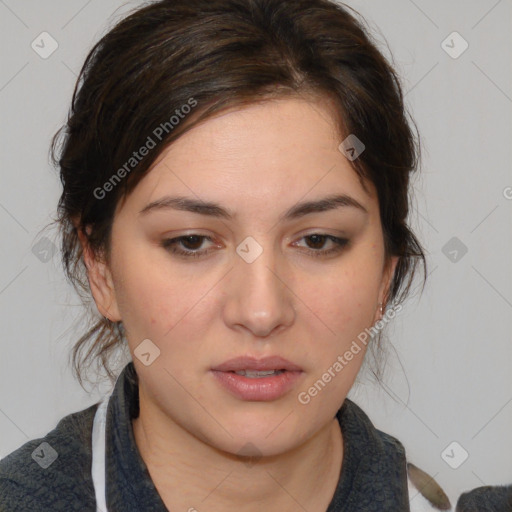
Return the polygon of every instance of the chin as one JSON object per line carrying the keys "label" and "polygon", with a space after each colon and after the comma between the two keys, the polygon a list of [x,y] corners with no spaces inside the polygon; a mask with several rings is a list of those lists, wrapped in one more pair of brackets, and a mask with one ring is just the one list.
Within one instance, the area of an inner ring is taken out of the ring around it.
{"label": "chin", "polygon": [[216,435],[214,439],[210,438],[208,443],[216,448],[233,455],[257,458],[281,455],[300,446],[309,436],[309,430],[302,420],[300,430],[297,424],[297,417],[287,409],[276,419],[275,413],[268,417],[244,415],[244,421],[239,416],[230,421],[224,421],[223,425],[231,436],[226,435],[220,436]]}
{"label": "chin", "polygon": [[300,440],[291,439],[289,435],[281,436],[271,441],[263,435],[258,437],[236,437],[224,446],[218,446],[217,448],[244,461],[244,459],[250,459],[246,462],[253,464],[262,459],[281,456],[301,445]]}

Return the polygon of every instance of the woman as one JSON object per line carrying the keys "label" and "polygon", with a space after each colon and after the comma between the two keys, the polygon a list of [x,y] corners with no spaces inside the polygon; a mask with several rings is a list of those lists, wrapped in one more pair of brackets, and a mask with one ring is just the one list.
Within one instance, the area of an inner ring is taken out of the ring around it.
{"label": "woman", "polygon": [[90,292],[102,317],[74,346],[75,371],[80,382],[86,365],[99,360],[109,373],[112,354],[125,343],[133,359],[118,376],[113,393],[101,403],[66,417],[43,439],[28,442],[0,463],[0,504],[7,510],[37,510],[340,511],[397,511],[450,508],[448,499],[429,477],[410,465],[409,481],[404,449],[398,440],[375,429],[361,408],[346,398],[368,350],[378,346],[382,329],[406,297],[418,263],[425,263],[422,248],[407,224],[409,178],[417,164],[417,144],[406,115],[398,78],[349,10],[327,0],[166,0],[146,5],[119,23],[89,53],[77,83],[68,122],[53,144],[63,186],[59,209],[64,266],[73,285]]}

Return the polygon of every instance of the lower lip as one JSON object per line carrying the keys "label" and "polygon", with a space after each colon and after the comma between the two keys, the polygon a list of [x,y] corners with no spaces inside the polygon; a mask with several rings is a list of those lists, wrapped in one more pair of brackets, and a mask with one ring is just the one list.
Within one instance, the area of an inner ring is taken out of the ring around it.
{"label": "lower lip", "polygon": [[239,375],[233,372],[225,372],[212,370],[213,374],[223,386],[226,389],[235,396],[243,400],[252,401],[272,401],[280,398],[293,388],[296,384],[302,373],[301,371],[285,371],[279,374],[265,377],[251,378]]}

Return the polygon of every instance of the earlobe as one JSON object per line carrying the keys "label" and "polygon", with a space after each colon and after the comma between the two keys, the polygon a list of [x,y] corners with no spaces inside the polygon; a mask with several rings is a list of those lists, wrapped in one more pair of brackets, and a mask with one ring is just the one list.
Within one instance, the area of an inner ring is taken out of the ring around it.
{"label": "earlobe", "polygon": [[399,261],[400,257],[398,256],[391,256],[385,270],[384,277],[384,285],[383,294],[381,300],[385,305],[389,299],[389,293],[391,289],[392,284],[395,273],[396,267]]}
{"label": "earlobe", "polygon": [[111,272],[106,262],[98,258],[90,247],[88,243],[86,235],[78,228],[78,234],[83,251],[83,258],[87,271],[88,282],[97,308],[101,315],[113,322],[121,321],[121,317],[118,309],[114,285]]}
{"label": "earlobe", "polygon": [[389,295],[392,284],[395,271],[397,265],[399,260],[399,256],[391,256],[388,260],[385,267],[382,280],[381,285],[379,292],[379,304],[375,316],[374,322],[381,320],[384,314],[389,299]]}

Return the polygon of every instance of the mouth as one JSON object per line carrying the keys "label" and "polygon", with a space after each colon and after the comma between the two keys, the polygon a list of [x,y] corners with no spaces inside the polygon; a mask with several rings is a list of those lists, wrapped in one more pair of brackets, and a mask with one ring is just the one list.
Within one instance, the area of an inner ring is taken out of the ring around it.
{"label": "mouth", "polygon": [[232,359],[212,368],[212,374],[223,390],[244,401],[274,401],[286,395],[297,383],[303,373],[302,368],[279,356],[275,356],[259,359],[249,356],[245,356]]}
{"label": "mouth", "polygon": [[292,371],[302,371],[302,368],[286,359],[279,356],[270,356],[263,358],[258,358],[246,355],[246,356],[236,357],[212,368],[213,371],[232,372],[241,372],[254,373]]}
{"label": "mouth", "polygon": [[239,371],[233,372],[232,373],[249,378],[261,378],[276,375],[278,375],[282,373],[287,370],[271,370],[261,371],[255,370],[257,371],[247,370],[243,370]]}

